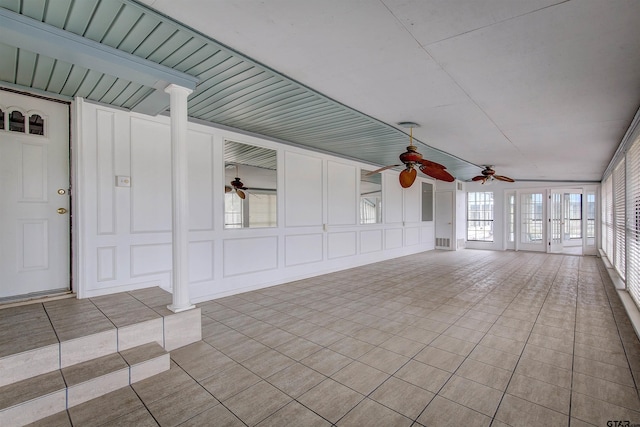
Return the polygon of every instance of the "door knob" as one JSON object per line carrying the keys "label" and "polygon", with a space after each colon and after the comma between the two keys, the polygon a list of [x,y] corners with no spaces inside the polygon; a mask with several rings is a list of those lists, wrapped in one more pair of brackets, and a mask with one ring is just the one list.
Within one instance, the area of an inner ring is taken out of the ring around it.
{"label": "door knob", "polygon": [[65,214],[67,211],[67,209],[63,208],[58,208],[57,211],[58,214]]}

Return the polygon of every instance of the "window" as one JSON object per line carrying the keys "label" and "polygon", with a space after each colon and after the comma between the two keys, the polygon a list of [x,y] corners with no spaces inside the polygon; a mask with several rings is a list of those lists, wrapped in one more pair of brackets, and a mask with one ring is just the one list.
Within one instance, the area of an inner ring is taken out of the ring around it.
{"label": "window", "polygon": [[522,224],[521,231],[521,243],[534,243],[541,244],[543,237],[543,193],[528,193],[521,195],[521,220]]}
{"label": "window", "polygon": [[596,195],[594,191],[589,191],[586,195],[586,205],[587,223],[586,236],[588,240],[587,245],[594,245],[596,236]]}
{"label": "window", "polygon": [[422,182],[422,221],[433,221],[433,184]]}
{"label": "window", "polygon": [[493,192],[469,192],[467,195],[467,241],[480,241],[493,242],[493,222],[494,216],[493,209],[494,207]]}
{"label": "window", "polygon": [[5,128],[5,115],[4,111],[0,109],[0,130],[4,130]]}
{"label": "window", "polygon": [[569,234],[569,239],[582,239],[582,194],[576,193],[567,193],[565,196],[565,202],[567,206],[565,211],[567,212],[567,228],[565,232]]}
{"label": "window", "polygon": [[614,266],[624,281],[625,275],[626,252],[625,235],[625,197],[626,193],[625,186],[625,162],[624,158],[613,171],[613,223],[615,244],[614,249]]}
{"label": "window", "polygon": [[378,173],[372,174],[366,170],[361,170],[360,191],[360,224],[373,224],[382,222],[382,175]]}
{"label": "window", "polygon": [[25,116],[21,112],[17,111],[12,111],[9,115],[9,130],[14,132],[18,132],[25,133]]}
{"label": "window", "polygon": [[626,239],[627,247],[627,265],[626,283],[628,291],[638,306],[640,307],[640,138],[632,145],[627,154],[627,183],[626,187],[627,231]]}
{"label": "window", "polygon": [[36,135],[44,135],[44,122],[43,118],[39,115],[38,114],[34,114],[29,117],[29,134]]}
{"label": "window", "polygon": [[611,262],[613,259],[613,243],[614,239],[613,234],[613,194],[612,177],[610,174],[605,180],[603,184],[602,222],[603,224],[602,228],[603,238],[603,249]]}
{"label": "window", "polygon": [[507,243],[514,243],[515,239],[516,203],[516,199],[515,194],[512,193],[507,195]]}
{"label": "window", "polygon": [[225,228],[243,228],[243,201],[235,192],[225,193],[225,207],[224,224]]}

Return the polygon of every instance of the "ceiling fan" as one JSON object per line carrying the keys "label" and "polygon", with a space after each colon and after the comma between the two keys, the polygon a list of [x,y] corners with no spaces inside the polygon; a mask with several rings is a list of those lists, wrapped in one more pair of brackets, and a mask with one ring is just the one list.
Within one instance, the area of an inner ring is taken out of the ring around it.
{"label": "ceiling fan", "polygon": [[509,177],[495,174],[495,170],[490,165],[485,165],[485,168],[481,172],[482,175],[479,175],[472,178],[472,181],[482,181],[482,185],[483,184],[490,182],[494,179],[507,182],[515,182],[515,180]]}
{"label": "ceiling fan", "polygon": [[[417,165],[421,172],[435,179],[450,182],[452,182],[456,179],[447,171],[445,166],[435,162],[426,159],[417,151],[417,147],[413,145],[412,129],[419,125],[409,122],[403,122],[398,125],[410,128],[410,144],[406,149],[408,150],[399,156],[400,161],[405,165],[405,169],[400,174],[399,179],[400,185],[404,188],[409,188],[414,182],[417,176],[417,172],[415,166]],[[401,164],[386,166],[368,173],[367,175],[375,174],[394,167],[401,166]]]}
{"label": "ceiling fan", "polygon": [[225,185],[225,193],[234,191],[241,199],[245,199],[246,197],[244,190],[248,190],[240,180],[238,170],[238,164],[235,165],[236,171],[236,176],[234,180],[230,182],[230,185]]}

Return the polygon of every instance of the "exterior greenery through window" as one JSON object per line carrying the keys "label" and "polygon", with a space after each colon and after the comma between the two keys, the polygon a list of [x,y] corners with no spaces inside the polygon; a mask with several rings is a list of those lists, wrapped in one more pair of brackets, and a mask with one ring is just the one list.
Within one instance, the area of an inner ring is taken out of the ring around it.
{"label": "exterior greenery through window", "polygon": [[467,241],[480,241],[493,242],[494,201],[493,192],[469,192],[467,195]]}

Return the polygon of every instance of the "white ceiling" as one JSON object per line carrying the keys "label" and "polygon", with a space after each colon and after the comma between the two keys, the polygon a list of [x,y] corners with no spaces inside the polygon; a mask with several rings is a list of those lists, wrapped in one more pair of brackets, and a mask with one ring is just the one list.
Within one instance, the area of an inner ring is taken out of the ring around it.
{"label": "white ceiling", "polygon": [[421,124],[413,135],[426,144],[478,165],[494,165],[497,173],[519,179],[599,181],[640,104],[640,1],[634,0],[303,0],[182,1],[168,0],[143,0],[148,5],[259,62],[335,100],[389,124],[410,121]]}

